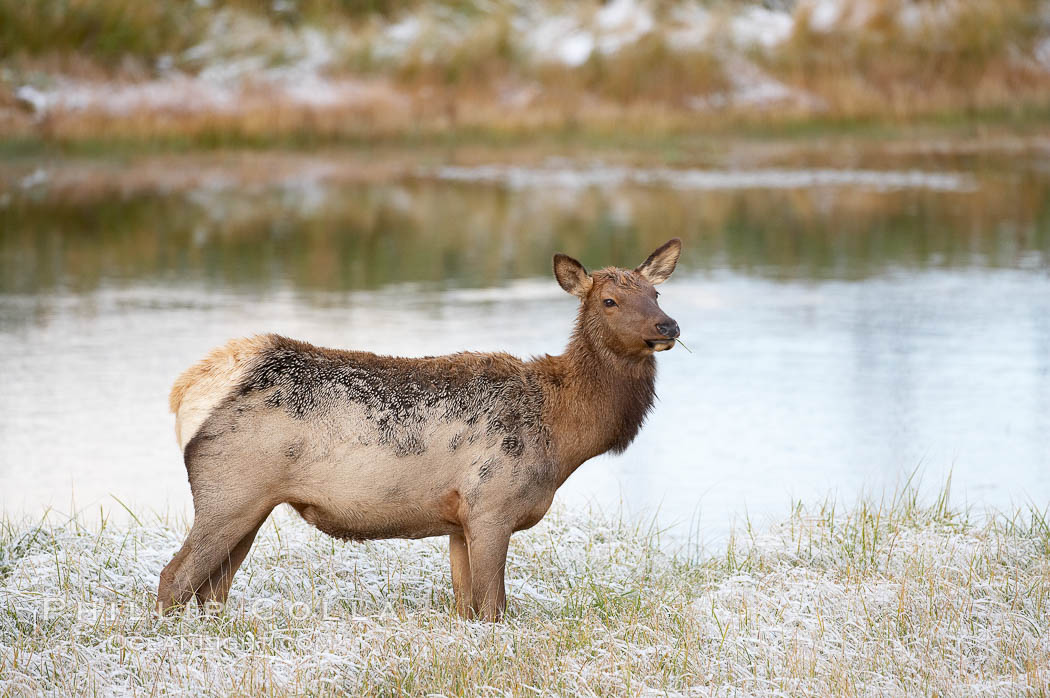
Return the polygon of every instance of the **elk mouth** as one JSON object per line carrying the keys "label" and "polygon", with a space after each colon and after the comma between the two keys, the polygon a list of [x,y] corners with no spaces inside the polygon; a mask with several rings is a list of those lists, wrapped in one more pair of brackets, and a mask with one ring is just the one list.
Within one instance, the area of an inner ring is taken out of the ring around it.
{"label": "elk mouth", "polygon": [[648,347],[655,352],[670,350],[675,344],[675,338],[660,338],[658,339],[649,339],[645,340]]}

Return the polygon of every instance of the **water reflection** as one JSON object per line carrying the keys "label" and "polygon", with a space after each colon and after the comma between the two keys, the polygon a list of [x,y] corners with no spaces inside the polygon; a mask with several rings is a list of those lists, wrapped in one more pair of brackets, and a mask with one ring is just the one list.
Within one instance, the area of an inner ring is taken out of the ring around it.
{"label": "water reflection", "polygon": [[863,279],[897,268],[1046,267],[1050,245],[1050,179],[1031,171],[981,178],[974,192],[830,186],[789,189],[702,190],[620,184],[606,187],[513,189],[494,184],[418,179],[397,182],[331,186],[316,184],[245,190],[236,187],[208,188],[168,195],[152,192],[124,196],[103,192],[84,199],[72,192],[38,198],[18,197],[1,209],[0,292],[37,293],[58,288],[89,292],[104,283],[143,280],[193,281],[216,287],[267,288],[284,280],[301,289],[346,290],[379,288],[392,283],[427,282],[442,285],[491,286],[509,279],[546,275],[552,250],[563,250],[591,259],[626,265],[674,234],[686,241],[684,264],[691,269],[729,269],[771,278]]}

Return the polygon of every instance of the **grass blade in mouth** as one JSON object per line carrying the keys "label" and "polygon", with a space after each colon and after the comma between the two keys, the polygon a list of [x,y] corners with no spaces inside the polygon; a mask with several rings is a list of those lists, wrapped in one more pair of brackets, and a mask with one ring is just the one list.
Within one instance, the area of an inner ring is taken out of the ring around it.
{"label": "grass blade in mouth", "polygon": [[688,352],[692,354],[693,353],[689,347],[683,342],[682,342],[680,338],[676,338],[674,341],[678,344],[685,348]]}

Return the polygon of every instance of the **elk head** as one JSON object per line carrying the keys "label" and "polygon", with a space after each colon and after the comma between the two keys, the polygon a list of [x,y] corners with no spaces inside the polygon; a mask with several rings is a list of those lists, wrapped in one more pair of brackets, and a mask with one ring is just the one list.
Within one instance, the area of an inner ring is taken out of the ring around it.
{"label": "elk head", "polygon": [[581,299],[576,335],[596,349],[624,358],[646,358],[657,352],[672,348],[679,333],[679,325],[659,308],[655,286],[665,281],[674,270],[681,251],[681,240],[674,238],[658,248],[640,265],[633,270],[611,267],[589,274],[580,262],[566,255],[558,254],[554,256],[554,273],[561,287]]}

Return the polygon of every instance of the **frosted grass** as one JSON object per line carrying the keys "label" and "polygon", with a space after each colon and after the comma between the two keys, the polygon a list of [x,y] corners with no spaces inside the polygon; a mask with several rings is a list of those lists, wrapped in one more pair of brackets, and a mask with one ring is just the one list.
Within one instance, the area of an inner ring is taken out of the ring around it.
{"label": "frosted grass", "polygon": [[621,520],[556,511],[537,527],[513,538],[509,561],[509,617],[502,625],[463,621],[455,617],[444,539],[346,544],[325,537],[284,511],[268,522],[234,584],[230,605],[215,618],[190,613],[159,621],[152,613],[157,575],[184,537],[185,522],[155,520],[123,526],[3,521],[0,531],[0,694],[316,694],[567,695],[912,695],[1045,694],[1050,688],[1050,528],[1037,511],[976,519],[939,501],[922,507],[910,491],[882,502],[863,501],[850,511],[797,506],[787,520],[760,532],[744,527],[718,555],[669,553],[660,546],[659,531]]}

